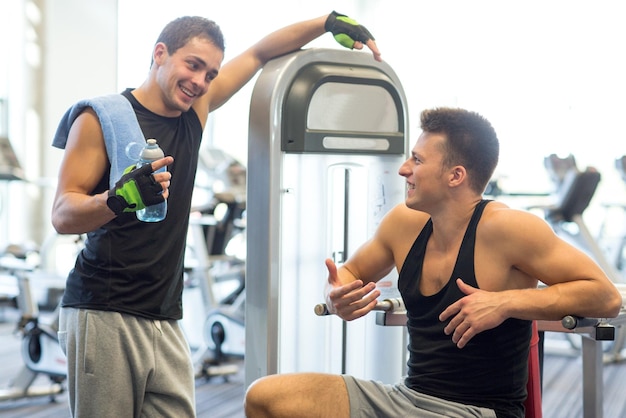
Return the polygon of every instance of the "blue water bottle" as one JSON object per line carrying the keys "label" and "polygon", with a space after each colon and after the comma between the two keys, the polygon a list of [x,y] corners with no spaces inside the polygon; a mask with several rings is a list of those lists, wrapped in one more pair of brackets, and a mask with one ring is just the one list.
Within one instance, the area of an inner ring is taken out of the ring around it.
{"label": "blue water bottle", "polygon": [[[136,211],[136,215],[139,220],[145,222],[158,222],[165,219],[167,211],[167,201],[154,205],[149,206],[144,209]],[[156,139],[147,139],[146,146],[142,149],[137,166],[138,168],[146,164],[150,164],[154,161],[164,157],[164,153],[157,143]],[[166,171],[166,166],[156,171],[157,172],[162,172]]]}

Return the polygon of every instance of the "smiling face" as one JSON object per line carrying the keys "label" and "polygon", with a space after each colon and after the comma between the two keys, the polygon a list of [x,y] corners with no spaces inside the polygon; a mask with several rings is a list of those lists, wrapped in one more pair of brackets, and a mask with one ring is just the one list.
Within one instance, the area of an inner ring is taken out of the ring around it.
{"label": "smiling face", "polygon": [[161,110],[165,116],[178,116],[182,112],[188,111],[196,100],[207,92],[211,82],[217,75],[224,57],[223,51],[205,37],[193,37],[183,46],[170,55],[165,44],[159,43],[155,46],[154,57],[154,64],[156,68],[156,81],[160,88],[162,104],[165,108]]}
{"label": "smiling face", "polygon": [[444,149],[445,135],[424,132],[420,136],[411,152],[411,157],[406,160],[399,169],[399,174],[406,178],[407,187],[406,204],[409,208],[428,212],[428,208],[437,203],[444,198],[446,180],[445,171],[443,167]]}

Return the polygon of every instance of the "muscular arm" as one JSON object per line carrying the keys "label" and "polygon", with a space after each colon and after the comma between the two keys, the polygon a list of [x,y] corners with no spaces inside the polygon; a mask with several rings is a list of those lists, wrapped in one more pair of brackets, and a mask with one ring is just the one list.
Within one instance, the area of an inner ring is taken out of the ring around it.
{"label": "muscular arm", "polygon": [[385,215],[373,237],[356,251],[341,268],[348,270],[355,279],[361,280],[365,283],[376,282],[389,273],[394,266],[399,272],[413,243],[429,218],[427,214],[409,208],[402,202],[394,207]]}
{"label": "muscular arm", "polygon": [[[474,335],[497,326],[508,318],[531,320],[558,320],[569,314],[593,317],[614,317],[618,314],[622,301],[621,295],[597,264],[584,253],[559,238],[545,221],[529,213],[505,208],[491,209],[486,215],[477,235],[476,260],[477,279],[481,290],[466,285],[459,279],[457,283],[466,296],[453,304],[441,313],[440,320],[449,322],[445,329],[459,347],[463,347]],[[547,287],[537,288],[536,280],[543,282]],[[480,253],[490,255],[480,259]]]}
{"label": "muscular arm", "polygon": [[428,215],[408,208],[403,203],[394,208],[385,216],[373,237],[363,245],[335,273],[333,261],[327,260],[327,264],[329,271],[329,285],[326,290],[326,301],[331,311],[336,313],[345,320],[350,320],[363,316],[372,310],[380,293],[376,288],[375,283],[388,274],[395,266],[399,271],[415,239],[428,219]]}
{"label": "muscular arm", "polygon": [[96,114],[89,108],[78,116],[70,131],[63,159],[60,168],[57,188],[52,210],[52,222],[55,229],[60,233],[82,233],[96,229],[116,217],[106,204],[107,196],[106,192],[95,195],[91,195],[94,189],[105,174],[108,166],[108,161],[102,132]]}
{"label": "muscular arm", "polygon": [[[64,157],[61,164],[57,188],[52,210],[52,223],[57,232],[65,234],[80,234],[94,230],[105,224],[115,217],[114,212],[107,206],[108,190],[100,193],[95,193],[95,189],[107,172],[109,164],[102,131],[96,113],[91,109],[87,109],[78,116],[71,127],[65,149]],[[154,180],[159,183],[163,189],[163,197],[168,198],[168,189],[171,176],[169,172],[153,174]],[[173,162],[173,158],[168,156],[152,163],[152,169],[156,170]]]}
{"label": "muscular arm", "polygon": [[[514,291],[508,306],[509,316],[525,319],[538,319],[559,320],[564,316],[569,314],[593,317],[613,317],[618,314],[621,304],[621,297],[616,288],[595,261],[578,249],[558,237],[547,223],[531,214],[519,211],[513,211],[512,222],[508,222],[508,234],[513,234],[514,239],[505,247],[514,266],[547,285],[545,288]],[[514,228],[517,224],[524,226]]]}
{"label": "muscular arm", "polygon": [[[266,36],[245,51],[228,62],[222,67],[218,75],[212,83],[208,93],[199,101],[194,104],[194,108],[199,115],[205,115],[221,106],[227,101],[249,81],[269,60],[296,50],[302,47],[325,33],[324,25],[328,15],[295,23],[278,30]],[[370,40],[366,45],[373,51],[375,59],[380,59],[380,54],[374,41]],[[358,41],[354,48],[361,49],[363,45]]]}

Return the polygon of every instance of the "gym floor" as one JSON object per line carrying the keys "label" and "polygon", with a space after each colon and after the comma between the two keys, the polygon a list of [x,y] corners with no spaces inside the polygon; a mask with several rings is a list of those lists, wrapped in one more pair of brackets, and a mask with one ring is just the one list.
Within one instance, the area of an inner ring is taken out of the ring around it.
{"label": "gym floor", "polygon": [[[196,383],[197,418],[244,418],[242,403],[244,392],[244,385],[243,364],[239,362],[239,373],[229,376],[227,380],[220,377],[215,377],[210,380],[198,379]],[[53,403],[49,397],[26,398],[0,401],[0,418],[70,418],[67,393],[65,392],[56,396]],[[14,332],[18,315],[9,308],[0,308],[0,390],[6,389],[9,385],[12,378],[18,374],[23,365],[20,354],[20,338]],[[49,378],[42,376],[35,381],[34,386],[43,386],[49,384]]]}
{"label": "gym floor", "polygon": [[[555,354],[548,347],[566,344],[559,334],[546,333],[546,354],[544,358],[543,402],[543,412],[545,418],[582,418],[582,360],[580,355]],[[242,405],[244,390],[243,364],[240,364],[240,372],[226,379],[217,378],[207,381],[199,379],[196,386],[197,410],[197,418],[244,418]],[[55,403],[47,397],[0,401],[0,418],[68,418],[67,393],[55,397]],[[20,357],[20,339],[13,334],[15,327],[14,314],[5,308],[0,314],[0,390],[8,387],[11,378],[17,374],[23,364]],[[604,365],[604,418],[618,418],[626,416],[626,362],[612,363]],[[48,383],[46,377],[40,377],[34,384],[39,385]]]}

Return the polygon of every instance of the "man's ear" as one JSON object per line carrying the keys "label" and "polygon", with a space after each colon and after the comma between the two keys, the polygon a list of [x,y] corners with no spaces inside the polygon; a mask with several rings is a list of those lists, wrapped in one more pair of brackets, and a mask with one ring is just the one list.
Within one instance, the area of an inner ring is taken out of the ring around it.
{"label": "man's ear", "polygon": [[467,173],[465,167],[459,165],[452,167],[449,171],[449,181],[451,186],[455,187],[461,184],[466,181]]}
{"label": "man's ear", "polygon": [[162,65],[165,59],[166,57],[167,59],[168,53],[167,46],[162,42],[158,42],[155,46],[153,52],[153,62],[157,64],[158,65]]}

